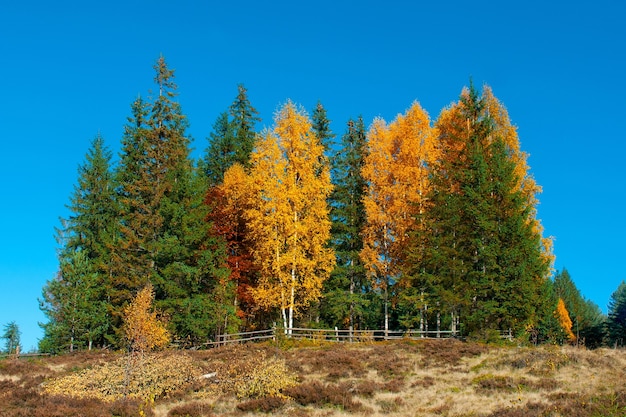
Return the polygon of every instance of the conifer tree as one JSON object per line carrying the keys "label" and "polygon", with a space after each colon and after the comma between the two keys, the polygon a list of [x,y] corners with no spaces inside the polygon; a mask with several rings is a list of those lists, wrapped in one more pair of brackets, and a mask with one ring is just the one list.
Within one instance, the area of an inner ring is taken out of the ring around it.
{"label": "conifer tree", "polygon": [[174,72],[167,67],[162,56],[154,66],[158,96],[149,104],[138,98],[132,106],[133,112],[125,131],[120,167],[118,171],[119,195],[121,210],[121,241],[119,255],[116,259],[115,290],[112,294],[117,320],[115,325],[120,326],[121,309],[139,289],[150,283],[154,285],[156,305],[171,316],[171,325],[177,336],[196,341],[205,341],[210,335],[212,321],[205,319],[211,316],[217,307],[210,294],[220,276],[227,272],[222,268],[224,253],[223,244],[211,237],[206,219],[208,207],[203,203],[208,185],[205,174],[194,168],[190,158],[189,139],[186,135],[187,121],[176,99],[177,88],[173,80]]}
{"label": "conifer tree", "polygon": [[[83,165],[79,165],[78,180],[68,206],[71,214],[68,219],[62,219],[62,227],[57,230],[57,240],[61,247],[59,251],[60,270],[57,278],[47,283],[43,290],[42,308],[50,322],[43,324],[44,337],[40,346],[52,350],[61,350],[67,347],[84,346],[91,348],[94,344],[102,346],[106,343],[105,337],[110,327],[109,322],[107,293],[111,287],[111,261],[118,234],[117,223],[117,206],[112,172],[110,168],[111,154],[105,145],[102,137],[98,135],[92,142]],[[67,285],[70,291],[79,291],[82,298],[79,303],[76,299],[64,297]]]}
{"label": "conifer tree", "polygon": [[609,346],[624,346],[626,342],[626,282],[622,281],[616,290],[612,294],[610,298],[608,308],[607,331],[607,342]]}
{"label": "conifer tree", "polygon": [[76,348],[86,348],[91,349],[95,342],[101,343],[110,325],[109,306],[106,300],[105,288],[98,284],[98,275],[86,251],[79,250],[69,253],[61,259],[60,269],[56,278],[46,283],[43,292],[43,297],[40,301],[40,307],[49,321],[42,325],[44,332],[44,337],[40,343],[40,350],[46,352],[60,352],[66,350],[72,352]]}
{"label": "conifer tree", "polygon": [[229,108],[230,115],[232,118],[232,122],[234,129],[235,138],[237,146],[235,154],[236,156],[236,161],[245,166],[248,166],[249,159],[254,147],[256,133],[255,132],[255,123],[262,121],[258,116],[258,112],[251,104],[247,94],[247,90],[243,84],[239,84],[236,98]]}
{"label": "conifer tree", "polygon": [[366,135],[363,121],[361,117],[357,121],[348,120],[346,133],[342,137],[341,146],[332,159],[332,173],[334,188],[330,198],[332,226],[331,232],[332,236],[331,244],[335,251],[337,263],[329,280],[324,283],[324,295],[321,307],[321,314],[328,325],[354,328],[360,325],[367,326],[369,314],[370,299],[373,294],[370,284],[366,278],[364,265],[359,255],[364,246],[361,233],[366,221],[363,200],[366,184],[362,174],[366,149]]}
{"label": "conifer tree", "polygon": [[326,110],[319,100],[311,116],[312,128],[324,150],[326,154],[331,148],[333,143],[332,142],[335,136],[330,127],[330,120],[328,119]]}
{"label": "conifer tree", "polygon": [[584,298],[575,284],[567,270],[563,269],[555,274],[554,279],[554,289],[556,296],[562,299],[567,310],[573,322],[572,330],[576,333],[576,338],[578,342],[583,344],[589,348],[595,348],[602,345],[604,338],[605,318],[599,307],[591,301]]}
{"label": "conifer tree", "polygon": [[213,127],[213,131],[210,135],[209,140],[209,146],[206,151],[204,159],[204,165],[208,179],[210,184],[214,186],[222,182],[224,173],[231,165],[237,162],[236,147],[233,123],[229,120],[228,113],[224,112],[219,115]]}
{"label": "conifer tree", "polygon": [[537,304],[530,300],[538,300],[549,269],[548,260],[544,257],[541,239],[528,220],[532,209],[518,186],[519,180],[515,172],[516,166],[510,150],[499,135],[494,134],[493,121],[486,109],[485,101],[471,85],[462,94],[459,102],[443,112],[437,125],[440,132],[441,156],[433,167],[432,179],[433,189],[429,195],[430,205],[424,217],[429,230],[421,235],[426,241],[413,241],[426,249],[423,262],[417,264],[417,272],[430,287],[429,291],[439,303],[451,312],[453,325],[461,314],[465,332],[487,336],[489,330],[523,330],[526,324],[536,319],[539,313]]}
{"label": "conifer tree", "polygon": [[20,337],[21,333],[17,324],[14,320],[5,325],[4,329],[4,333],[2,334],[2,338],[5,339],[5,352],[9,354],[14,354],[19,351],[20,347]]}
{"label": "conifer tree", "polygon": [[326,246],[330,236],[330,224],[326,200],[332,189],[328,167],[319,167],[323,150],[311,128],[311,124],[305,112],[289,102],[278,111],[273,129],[259,136],[252,156],[250,176],[252,187],[252,203],[246,213],[256,261],[259,267],[259,283],[252,293],[260,306],[270,309],[275,308],[280,309],[285,328],[293,328],[294,316],[320,297],[322,286],[334,266],[334,253]]}

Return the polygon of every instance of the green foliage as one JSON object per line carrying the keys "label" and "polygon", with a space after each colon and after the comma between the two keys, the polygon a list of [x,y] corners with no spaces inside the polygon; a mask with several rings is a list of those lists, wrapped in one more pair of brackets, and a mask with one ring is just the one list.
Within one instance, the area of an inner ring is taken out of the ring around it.
{"label": "green foliage", "polygon": [[563,269],[554,275],[554,289],[556,296],[562,298],[573,323],[572,330],[577,337],[578,343],[583,344],[587,347],[594,348],[601,346],[605,337],[605,324],[606,318],[598,306],[591,301],[584,298],[576,286],[567,270]]}
{"label": "green foliage", "polygon": [[250,155],[254,146],[255,133],[254,129],[255,123],[261,121],[256,110],[249,101],[246,89],[241,83],[238,87],[238,94],[227,112],[221,113],[216,120],[209,138],[209,145],[205,152],[204,161],[204,167],[211,186],[219,185],[223,180],[225,171],[234,164],[238,163],[246,167],[249,165]]}
{"label": "green foliage", "polygon": [[72,351],[76,348],[91,348],[95,341],[101,341],[109,326],[108,308],[106,302],[105,288],[100,285],[99,276],[92,263],[87,257],[86,251],[80,251],[68,253],[61,260],[60,271],[55,279],[48,281],[43,291],[43,298],[40,302],[41,309],[48,318],[48,322],[42,325],[44,332],[44,337],[40,345],[40,350],[44,352],[57,352],[65,350]]}
{"label": "green foliage", "polygon": [[[323,320],[330,326],[361,328],[375,327],[376,319],[371,317],[373,302],[372,298],[378,297],[371,289],[370,281],[366,279],[364,266],[359,255],[363,247],[361,232],[366,220],[363,200],[366,184],[361,172],[364,161],[366,140],[363,120],[360,117],[357,121],[351,120],[347,122],[347,131],[342,137],[341,150],[337,151],[332,159],[332,179],[335,186],[330,198],[330,214],[332,222],[331,235],[331,244],[335,251],[337,263],[328,281],[324,282],[324,297],[320,309]],[[326,126],[322,119],[314,123],[314,125]],[[315,114],[324,115],[318,106]]]}
{"label": "green foliage", "polygon": [[20,335],[21,333],[17,324],[14,320],[4,326],[4,332],[1,337],[5,340],[5,352],[11,354],[17,353],[20,346]]}
{"label": "green foliage", "polygon": [[489,330],[512,330],[517,332],[538,315],[537,306],[532,300],[537,300],[549,266],[542,255],[541,241],[528,220],[530,207],[517,185],[519,181],[515,174],[515,165],[509,150],[500,137],[492,135],[494,123],[486,109],[484,100],[472,86],[462,94],[459,103],[443,114],[439,124],[442,154],[432,170],[431,177],[433,188],[428,197],[430,206],[418,218],[426,227],[413,234],[409,255],[412,262],[413,286],[426,293],[431,307],[451,312],[457,317],[461,314],[464,334],[487,335]]}
{"label": "green foliage", "polygon": [[626,282],[622,281],[616,290],[612,294],[609,303],[608,309],[607,332],[607,341],[610,346],[624,346],[626,339]]}

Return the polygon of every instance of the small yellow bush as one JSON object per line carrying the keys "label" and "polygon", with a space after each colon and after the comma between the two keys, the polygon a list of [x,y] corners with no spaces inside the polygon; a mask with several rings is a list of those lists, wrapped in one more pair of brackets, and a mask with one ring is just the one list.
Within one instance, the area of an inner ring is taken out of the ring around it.
{"label": "small yellow bush", "polygon": [[[82,398],[96,398],[109,403],[125,397],[151,401],[180,389],[194,381],[202,372],[194,366],[191,357],[180,354],[168,355],[143,355],[139,358],[126,356],[98,367],[87,369],[58,378],[47,381],[43,387],[45,393],[52,395],[58,395]],[[135,372],[128,373],[128,360],[140,359],[141,363],[133,366]]]}
{"label": "small yellow bush", "polygon": [[277,397],[284,397],[282,390],[296,385],[296,376],[289,369],[283,360],[274,358],[266,359],[264,358],[255,365],[250,373],[235,383],[235,389],[238,398],[259,398],[268,396]]}

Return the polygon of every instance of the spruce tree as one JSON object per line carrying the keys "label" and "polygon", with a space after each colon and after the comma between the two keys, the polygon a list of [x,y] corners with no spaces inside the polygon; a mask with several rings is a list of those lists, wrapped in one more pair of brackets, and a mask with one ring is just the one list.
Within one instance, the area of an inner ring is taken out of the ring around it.
{"label": "spruce tree", "polygon": [[221,183],[227,169],[234,164],[238,163],[246,167],[249,165],[250,155],[254,146],[255,134],[255,124],[261,120],[256,109],[252,106],[248,98],[246,88],[240,83],[237,95],[227,112],[221,113],[216,120],[209,138],[209,145],[205,152],[204,163],[210,186],[215,186]]}
{"label": "spruce tree", "polygon": [[616,290],[611,295],[608,307],[607,332],[607,342],[609,346],[624,346],[626,342],[626,282],[622,281]]}
{"label": "spruce tree", "polygon": [[65,351],[71,352],[78,348],[91,350],[94,344],[102,344],[107,331],[110,325],[109,308],[106,295],[106,289],[98,284],[98,274],[95,269],[92,261],[88,258],[87,251],[80,250],[68,253],[61,261],[60,268],[57,277],[47,283],[43,291],[43,297],[40,301],[41,308],[49,321],[42,325],[44,332],[44,337],[40,343],[40,351],[55,353]]}
{"label": "spruce tree", "polygon": [[[57,230],[57,240],[61,246],[59,253],[60,268],[58,277],[47,283],[43,290],[42,309],[50,322],[43,324],[44,336],[41,345],[47,349],[58,350],[80,346],[91,348],[93,344],[101,346],[106,343],[105,336],[109,332],[108,293],[111,287],[111,262],[118,235],[117,222],[117,207],[113,177],[110,167],[111,161],[111,153],[105,145],[102,137],[98,135],[92,142],[84,164],[79,166],[78,180],[68,206],[71,214],[68,219],[62,219],[62,227]],[[77,291],[83,299],[79,302],[73,298],[67,298],[63,295],[67,285],[73,291]],[[75,310],[71,315],[66,311]],[[73,323],[68,322],[70,316]],[[70,338],[73,342],[67,343]]]}
{"label": "spruce tree", "polygon": [[[499,135],[494,134],[494,125],[483,99],[471,84],[469,89],[464,91],[458,104],[443,112],[437,125],[440,136],[441,156],[431,169],[433,188],[428,196],[429,206],[421,217],[426,225],[425,229],[414,234],[411,246],[414,262],[413,271],[419,284],[442,312],[449,311],[453,328],[461,321],[465,332],[488,337],[490,331],[511,329],[516,332],[523,330],[526,324],[536,319],[539,313],[536,303],[550,266],[543,255],[541,239],[528,220],[531,207],[517,185],[519,182],[510,150]],[[415,255],[416,251],[423,253],[423,257]]]}
{"label": "spruce tree", "polygon": [[567,270],[563,269],[555,274],[554,279],[554,290],[557,296],[563,300],[573,322],[573,331],[577,337],[578,343],[590,348],[595,348],[600,346],[603,342],[605,335],[605,318],[600,309],[596,304],[591,301],[584,298],[575,284]]}
{"label": "spruce tree", "polygon": [[342,137],[341,147],[332,159],[332,176],[334,187],[330,200],[332,226],[331,231],[331,244],[335,251],[337,264],[329,280],[324,283],[324,295],[321,305],[321,315],[326,325],[352,328],[361,327],[366,328],[374,325],[370,319],[370,299],[374,294],[371,290],[360,255],[363,245],[361,233],[366,220],[363,198],[367,184],[361,173],[364,162],[366,141],[364,121],[360,118],[356,121],[348,120],[346,133]]}
{"label": "spruce tree", "polygon": [[224,254],[223,244],[209,238],[209,227],[206,222],[207,210],[204,199],[208,185],[205,174],[196,169],[190,157],[189,140],[186,134],[188,123],[176,99],[177,91],[173,73],[161,57],[154,66],[158,96],[148,103],[138,98],[132,106],[133,112],[125,131],[120,167],[118,171],[119,195],[121,210],[121,241],[114,278],[115,290],[112,295],[116,317],[115,325],[119,330],[122,309],[139,289],[150,283],[155,287],[155,304],[169,315],[174,333],[193,342],[206,341],[212,331],[210,321],[216,308],[210,294],[220,276],[225,273],[222,267]]}

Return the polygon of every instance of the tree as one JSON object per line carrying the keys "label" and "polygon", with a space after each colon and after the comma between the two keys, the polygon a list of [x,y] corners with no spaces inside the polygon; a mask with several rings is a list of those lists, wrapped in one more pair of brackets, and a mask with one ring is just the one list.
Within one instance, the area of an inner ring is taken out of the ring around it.
{"label": "tree", "polygon": [[250,208],[251,193],[247,173],[242,165],[235,163],[225,172],[223,181],[220,185],[210,188],[207,194],[206,202],[211,208],[207,218],[211,223],[211,233],[224,239],[226,247],[226,260],[229,271],[228,281],[221,284],[222,289],[233,285],[232,303],[238,317],[244,320],[244,327],[253,327],[253,319],[256,315],[257,306],[250,292],[254,283],[255,268],[250,244],[248,227],[245,218],[245,211]]}
{"label": "tree", "polygon": [[61,261],[59,273],[55,279],[48,281],[43,290],[43,298],[40,302],[40,307],[50,321],[42,325],[44,332],[44,337],[40,344],[40,351],[55,352],[66,349],[72,352],[78,347],[91,349],[95,341],[101,339],[108,329],[110,321],[108,312],[109,306],[106,300],[106,289],[99,284],[98,275],[93,264],[85,251],[79,250],[67,254]]}
{"label": "tree", "polygon": [[415,216],[422,211],[425,202],[424,198],[429,188],[428,172],[427,168],[435,158],[435,130],[432,129],[428,115],[417,102],[413,104],[404,115],[399,115],[393,123],[388,126],[381,118],[375,120],[367,135],[367,149],[362,174],[367,183],[367,190],[364,200],[366,222],[363,231],[363,248],[361,255],[368,273],[377,288],[382,291],[384,302],[384,329],[389,330],[389,299],[390,287],[400,279],[408,236],[418,225],[415,220]]}
{"label": "tree", "polygon": [[[41,346],[48,350],[73,349],[75,345],[91,347],[95,344],[102,345],[106,344],[105,337],[110,327],[109,322],[107,294],[111,286],[111,261],[118,234],[117,223],[117,204],[115,198],[115,185],[110,167],[111,153],[105,145],[102,137],[98,134],[92,142],[84,162],[78,169],[78,180],[68,206],[71,214],[68,219],[61,219],[62,227],[57,230],[57,240],[61,247],[58,254],[60,265],[59,276],[44,287],[42,306],[50,322],[44,325],[44,339]],[[73,296],[68,298],[66,287],[79,292],[80,302]],[[69,319],[73,322],[62,322]]]}
{"label": "tree", "polygon": [[414,269],[423,282],[428,284],[428,290],[441,306],[451,312],[453,329],[461,313],[465,332],[487,337],[489,331],[511,329],[518,333],[538,317],[538,303],[528,301],[537,301],[550,269],[549,260],[545,257],[541,237],[530,220],[534,208],[520,189],[513,152],[496,130],[485,101],[470,83],[470,88],[464,90],[458,103],[443,111],[437,123],[440,141],[440,156],[432,165],[431,179],[432,188],[428,196],[429,206],[423,213],[424,233],[417,233],[411,246],[424,254],[422,261],[415,264]]}
{"label": "tree", "polygon": [[250,178],[252,191],[251,207],[246,212],[253,248],[254,258],[259,268],[259,282],[253,292],[255,299],[263,308],[280,308],[285,328],[292,328],[295,315],[321,296],[322,283],[326,280],[334,265],[334,253],[326,246],[330,236],[330,223],[326,201],[332,189],[328,167],[320,167],[323,150],[311,128],[311,124],[305,112],[299,109],[290,101],[278,111],[273,129],[258,136],[251,162]]}
{"label": "tree", "polygon": [[622,281],[617,288],[612,294],[610,298],[608,308],[607,331],[607,341],[610,346],[623,346],[626,339],[626,282]]}
{"label": "tree", "polygon": [[572,331],[572,321],[562,298],[558,298],[557,309],[555,310],[555,314],[558,320],[565,337],[569,342],[576,342],[576,335]]}
{"label": "tree", "polygon": [[209,145],[206,151],[204,159],[204,164],[209,183],[214,186],[222,182],[224,173],[229,167],[237,161],[237,147],[233,123],[229,120],[228,113],[225,112],[220,114],[216,120],[209,138]]}
{"label": "tree", "polygon": [[142,353],[149,351],[155,348],[163,348],[170,342],[170,336],[162,320],[158,317],[158,313],[153,309],[154,291],[152,285],[148,284],[136,294],[131,303],[126,306],[123,311],[124,322],[123,329],[126,340],[130,351]]}
{"label": "tree", "polygon": [[312,115],[311,119],[313,132],[315,133],[325,153],[331,149],[332,143],[335,136],[332,132],[330,126],[331,121],[328,119],[326,110],[320,101],[318,101]]}
{"label": "tree", "polygon": [[216,320],[206,320],[224,306],[212,299],[213,289],[220,289],[217,284],[228,271],[224,267],[225,252],[224,243],[210,234],[210,226],[206,221],[209,207],[204,203],[208,182],[205,172],[194,165],[190,157],[189,140],[186,134],[188,123],[177,100],[177,87],[174,81],[174,71],[169,69],[162,56],[154,66],[158,96],[146,104],[140,97],[134,102],[123,140],[123,147],[118,174],[118,198],[120,202],[120,245],[115,259],[114,290],[111,294],[118,334],[122,310],[134,293],[149,283],[154,285],[156,305],[170,316],[170,325],[177,336],[193,343],[207,340],[216,327]]}
{"label": "tree", "polygon": [[2,337],[5,341],[5,351],[9,354],[14,354],[19,353],[20,345],[20,337],[21,333],[18,326],[14,320],[5,325],[4,330]]}
{"label": "tree", "polygon": [[214,125],[214,131],[209,138],[209,146],[206,151],[205,158],[205,164],[211,187],[220,184],[227,169],[235,163],[248,167],[251,153],[254,146],[255,134],[255,123],[261,121],[255,108],[250,103],[246,89],[243,84],[239,84],[237,95],[227,112],[221,113]]}
{"label": "tree", "polygon": [[577,342],[582,343],[587,347],[594,348],[601,346],[604,340],[605,334],[605,317],[598,306],[591,301],[584,298],[576,286],[567,269],[564,269],[556,273],[553,280],[556,296],[562,299],[568,312],[574,324],[572,330],[576,332]]}
{"label": "tree", "polygon": [[360,117],[357,121],[349,120],[347,124],[347,131],[342,137],[341,147],[332,159],[334,188],[330,198],[330,213],[332,221],[331,243],[336,255],[337,264],[329,279],[324,284],[324,296],[322,300],[321,313],[327,324],[334,326],[348,326],[353,329],[359,324],[367,326],[372,295],[371,286],[366,277],[364,266],[359,254],[363,248],[363,241],[361,233],[366,221],[363,199],[366,187],[366,182],[362,174],[366,149],[366,135],[363,121]]}

